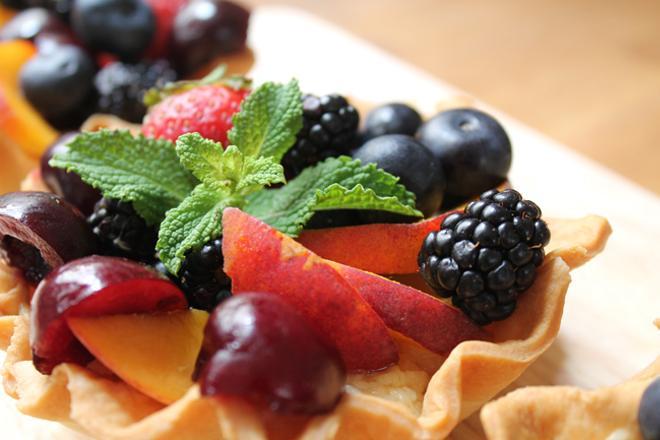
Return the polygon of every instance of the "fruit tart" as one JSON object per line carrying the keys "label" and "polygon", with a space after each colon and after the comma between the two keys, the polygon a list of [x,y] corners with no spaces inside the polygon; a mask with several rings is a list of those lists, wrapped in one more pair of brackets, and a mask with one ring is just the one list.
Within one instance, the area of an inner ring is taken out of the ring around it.
{"label": "fruit tart", "polygon": [[391,103],[374,110],[360,131],[358,110],[342,95],[303,95],[295,82],[254,86],[247,80],[213,75],[200,83],[174,83],[157,90],[139,134],[126,130],[85,131],[56,141],[22,191],[0,196],[1,261],[0,266],[0,339],[6,352],[2,384],[24,414],[55,421],[100,438],[442,438],[511,383],[553,343],[559,329],[571,271],[602,251],[611,229],[605,219],[595,216],[573,219],[544,219],[540,208],[505,183],[512,152],[507,133],[493,117],[475,109],[450,109],[425,122],[411,107]]}

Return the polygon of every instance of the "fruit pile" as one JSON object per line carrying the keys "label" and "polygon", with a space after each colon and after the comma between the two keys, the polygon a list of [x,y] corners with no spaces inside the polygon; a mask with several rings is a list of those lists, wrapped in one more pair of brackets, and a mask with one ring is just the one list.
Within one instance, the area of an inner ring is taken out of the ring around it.
{"label": "fruit pile", "polygon": [[[84,120],[93,113],[108,113],[134,123],[140,123],[147,110],[142,97],[150,88],[192,75],[219,56],[244,49],[250,12],[237,4],[223,0],[62,0],[52,1],[18,0],[0,2],[0,7],[16,9],[16,14],[0,27],[0,52],[4,63],[16,63],[20,69],[17,73],[18,84],[0,81],[0,98],[4,89],[18,88],[20,93],[48,124],[58,130],[77,129]],[[26,50],[30,52],[28,56],[22,55]]]}
{"label": "fruit pile", "polygon": [[[120,130],[63,133],[40,158],[40,177],[52,193],[25,191],[0,196],[0,250],[2,258],[37,288],[31,302],[31,344],[34,366],[46,375],[63,363],[85,365],[95,358],[132,386],[159,402],[173,403],[196,381],[203,395],[241,398],[259,406],[286,413],[315,414],[332,410],[340,399],[349,373],[381,371],[398,363],[400,352],[391,331],[401,334],[435,355],[446,356],[462,341],[490,339],[486,324],[512,315],[519,297],[533,285],[550,234],[538,207],[513,190],[492,189],[504,183],[511,163],[511,147],[505,131],[493,117],[471,108],[445,111],[425,122],[412,107],[389,103],[370,111],[361,130],[359,113],[346,97],[303,95],[294,79],[286,84],[265,83],[256,88],[245,78],[225,77],[222,68],[197,81],[173,81],[207,62],[209,47],[194,39],[218,26],[192,26],[201,5],[215,4],[214,21],[243,27],[239,38],[231,32],[217,32],[221,49],[242,47],[248,13],[228,2],[197,0],[182,4],[122,0],[125,8],[109,8],[116,2],[79,0],[58,12],[39,10],[44,19],[35,35],[17,37],[37,40],[38,53],[20,70],[24,92],[32,103],[42,101],[55,118],[67,114],[67,98],[85,100],[86,87],[77,76],[57,84],[60,65],[86,75],[97,98],[94,111],[111,111],[128,120],[142,120],[142,94],[149,107],[139,135]],[[58,16],[70,21],[76,38],[95,51],[118,58],[96,74],[90,53],[63,36]],[[146,65],[141,58],[157,51],[163,37],[145,32],[149,25],[171,29],[170,59],[177,71],[161,60]],[[380,276],[416,274],[419,270],[427,283],[425,291]],[[37,12],[27,8],[6,25],[3,32],[12,32]],[[79,83],[74,96],[57,96],[69,81]],[[165,335],[174,346],[168,353],[153,340]],[[134,348],[123,350],[121,336],[129,334]],[[108,39],[123,25],[129,38]],[[460,213],[448,210],[479,196]],[[453,307],[440,298],[452,297]],[[37,80],[46,71],[47,83]]]}

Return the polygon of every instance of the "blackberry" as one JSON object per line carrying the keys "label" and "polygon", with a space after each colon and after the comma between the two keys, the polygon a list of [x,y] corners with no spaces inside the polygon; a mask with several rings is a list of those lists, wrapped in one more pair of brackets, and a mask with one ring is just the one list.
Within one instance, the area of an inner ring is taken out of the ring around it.
{"label": "blackberry", "polygon": [[88,218],[88,222],[92,228],[94,234],[98,237],[102,253],[106,255],[119,256],[145,262],[152,262],[155,258],[155,247],[157,239],[157,232],[156,228],[148,226],[144,220],[137,214],[131,203],[103,197],[96,204],[93,212]]}
{"label": "blackberry", "polygon": [[223,271],[222,239],[216,239],[210,241],[199,249],[188,254],[183,262],[177,282],[185,292],[191,307],[204,310],[211,311],[221,302],[231,295],[231,280]]}
{"label": "blackberry", "polygon": [[97,112],[113,114],[129,122],[138,123],[142,121],[147,109],[143,102],[144,93],[150,88],[160,86],[177,80],[177,73],[166,60],[160,60],[153,62],[143,62],[136,64],[128,64],[120,62],[111,63],[99,71],[94,79],[94,83],[99,95],[97,107]]}
{"label": "blackberry", "polygon": [[541,218],[541,211],[537,205],[523,198],[516,190],[508,189],[503,191],[491,190],[483,193],[479,200],[469,203],[463,213],[453,213],[445,218],[439,231],[432,232],[426,237],[419,254],[418,260],[420,271],[426,282],[442,297],[451,297],[453,304],[465,312],[472,320],[481,325],[507,318],[515,309],[518,296],[531,286],[536,276],[536,269],[544,260],[544,247],[550,239],[550,232],[546,224]]}
{"label": "blackberry", "polygon": [[299,133],[295,144],[284,157],[282,162],[288,179],[295,177],[304,169],[330,157],[346,154],[355,147],[358,139],[359,113],[344,97],[336,94],[319,97],[312,95],[306,95],[302,98],[303,110],[303,126]]}

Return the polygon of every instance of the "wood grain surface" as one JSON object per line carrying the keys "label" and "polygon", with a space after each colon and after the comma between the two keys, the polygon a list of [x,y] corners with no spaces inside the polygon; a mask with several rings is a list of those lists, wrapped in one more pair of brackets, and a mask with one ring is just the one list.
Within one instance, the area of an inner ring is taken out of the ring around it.
{"label": "wood grain surface", "polygon": [[[660,148],[657,141],[660,135],[660,1],[646,0],[615,1],[585,0],[568,1],[484,0],[240,0],[252,5],[281,4],[297,6],[330,20],[442,79],[461,88],[544,133],[585,154],[660,194]],[[322,54],[329,59],[338,54]],[[357,66],[346,65],[349,71]],[[308,34],[300,38],[315,38]]]}

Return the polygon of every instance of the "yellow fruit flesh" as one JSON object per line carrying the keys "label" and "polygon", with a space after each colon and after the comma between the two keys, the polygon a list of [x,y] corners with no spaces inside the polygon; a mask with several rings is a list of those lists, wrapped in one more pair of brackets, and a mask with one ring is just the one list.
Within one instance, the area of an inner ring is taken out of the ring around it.
{"label": "yellow fruit flesh", "polygon": [[172,403],[184,395],[193,384],[191,377],[203,337],[203,330],[209,314],[198,310],[187,310],[164,314],[142,315],[118,315],[88,318],[72,317],[67,320],[72,331],[81,343],[105,366],[127,383],[153,399],[166,404]]}

